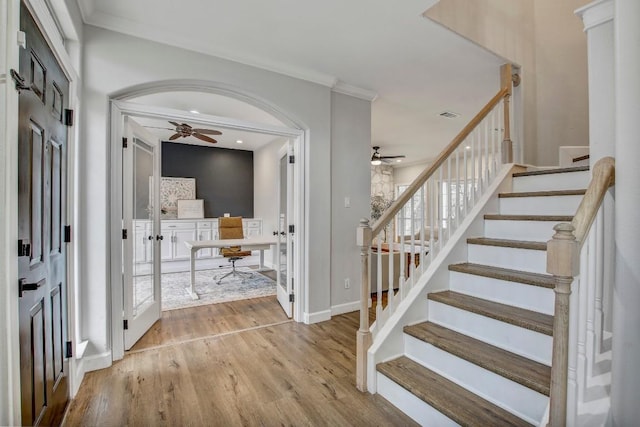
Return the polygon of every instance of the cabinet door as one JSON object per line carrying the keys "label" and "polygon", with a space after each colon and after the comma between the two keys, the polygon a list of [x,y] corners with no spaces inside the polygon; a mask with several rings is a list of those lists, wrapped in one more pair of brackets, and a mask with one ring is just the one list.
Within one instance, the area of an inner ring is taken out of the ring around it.
{"label": "cabinet door", "polygon": [[183,230],[173,230],[173,250],[174,248],[173,256],[173,260],[182,259],[190,259],[190,252],[187,248],[185,244],[186,241],[191,241],[196,240],[196,229],[187,229]]}
{"label": "cabinet door", "polygon": [[[208,240],[212,240],[212,236],[211,229],[204,229],[198,231],[198,239],[199,241]],[[212,253],[211,248],[206,248],[198,251],[198,258],[208,258],[212,256]]]}
{"label": "cabinet door", "polygon": [[161,242],[161,261],[168,261],[173,259],[173,243],[174,236],[172,231],[163,230],[162,234],[163,238]]}
{"label": "cabinet door", "polygon": [[135,244],[133,245],[134,249],[134,263],[144,263],[147,258],[147,254],[148,238],[146,230],[144,226],[140,228],[136,225],[134,234]]}

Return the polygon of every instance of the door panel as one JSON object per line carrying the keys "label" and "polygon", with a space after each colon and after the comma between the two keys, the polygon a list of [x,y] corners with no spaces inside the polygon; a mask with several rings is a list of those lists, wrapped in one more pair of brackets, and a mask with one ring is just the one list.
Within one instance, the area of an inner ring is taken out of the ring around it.
{"label": "door panel", "polygon": [[[159,200],[160,166],[160,154],[161,146],[159,141],[130,117],[125,117],[125,128],[128,144],[127,148],[123,148],[123,227],[131,232],[131,236],[123,240],[123,278],[124,318],[128,326],[124,331],[125,349],[129,350],[160,317],[160,252],[160,209],[154,201]],[[143,228],[136,229],[136,224],[148,224]],[[145,263],[135,262],[144,255]],[[140,230],[147,231],[147,235],[140,236]]]}
{"label": "door panel", "polygon": [[65,352],[67,337],[67,308],[66,285],[67,275],[66,246],[62,239],[66,220],[67,152],[67,128],[62,122],[64,109],[68,107],[69,82],[26,7],[22,3],[20,11],[21,30],[26,33],[26,47],[20,50],[20,74],[30,86],[30,90],[21,90],[19,98],[18,161],[18,238],[24,250],[17,259],[21,290],[19,302],[21,409],[23,425],[60,425],[68,399],[67,360]]}
{"label": "door panel", "polygon": [[289,231],[289,221],[292,216],[293,196],[293,164],[289,163],[289,156],[293,155],[292,143],[288,142],[280,151],[278,160],[279,180],[279,184],[277,192],[278,196],[278,231],[279,241],[276,247],[277,253],[277,299],[288,317],[292,317],[293,313],[293,303],[289,297],[293,295],[292,268],[292,251],[293,235]]}

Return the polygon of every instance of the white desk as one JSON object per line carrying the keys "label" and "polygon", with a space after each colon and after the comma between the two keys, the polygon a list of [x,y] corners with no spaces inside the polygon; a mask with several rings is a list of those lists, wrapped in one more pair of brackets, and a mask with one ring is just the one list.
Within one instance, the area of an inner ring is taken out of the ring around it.
{"label": "white desk", "polygon": [[234,246],[241,246],[241,250],[260,250],[259,271],[264,269],[264,250],[268,249],[278,243],[275,236],[258,236],[250,238],[238,239],[210,240],[194,241],[185,241],[185,245],[190,251],[190,287],[185,288],[194,300],[200,299],[195,290],[195,259],[198,250],[206,248],[222,248]]}

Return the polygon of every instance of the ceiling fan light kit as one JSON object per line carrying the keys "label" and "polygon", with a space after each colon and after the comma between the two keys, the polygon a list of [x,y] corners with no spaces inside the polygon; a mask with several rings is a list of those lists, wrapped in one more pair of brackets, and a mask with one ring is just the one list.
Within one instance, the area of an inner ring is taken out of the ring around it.
{"label": "ceiling fan light kit", "polygon": [[371,165],[377,166],[382,164],[383,163],[389,163],[389,160],[396,159],[396,162],[398,162],[401,160],[398,160],[406,157],[404,155],[384,156],[380,155],[379,151],[380,147],[378,146],[374,146],[372,147],[374,151],[374,152],[371,158]]}

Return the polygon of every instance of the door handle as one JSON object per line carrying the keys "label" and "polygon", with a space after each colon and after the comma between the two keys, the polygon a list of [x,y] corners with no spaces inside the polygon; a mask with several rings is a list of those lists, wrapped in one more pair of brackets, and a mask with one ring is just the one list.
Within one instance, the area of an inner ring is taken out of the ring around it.
{"label": "door handle", "polygon": [[153,236],[149,235],[148,238],[148,240],[153,240]]}
{"label": "door handle", "polygon": [[46,278],[44,278],[39,281],[35,283],[28,283],[27,284],[26,279],[22,278],[20,279],[19,280],[19,297],[22,297],[22,293],[26,291],[32,291],[36,290],[41,287],[46,283]]}
{"label": "door handle", "polygon": [[277,236],[279,234],[278,231],[274,231],[272,232],[273,236]]}
{"label": "door handle", "polygon": [[159,241],[163,240],[163,236],[161,235],[156,235],[156,240],[160,240]]}

